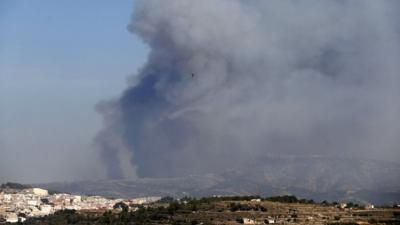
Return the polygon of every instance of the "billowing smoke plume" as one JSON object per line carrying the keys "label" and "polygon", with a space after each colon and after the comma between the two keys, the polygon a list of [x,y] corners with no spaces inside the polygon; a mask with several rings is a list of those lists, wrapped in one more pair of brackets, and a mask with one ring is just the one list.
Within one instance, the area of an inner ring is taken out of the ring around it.
{"label": "billowing smoke plume", "polygon": [[132,172],[142,177],[165,177],[205,173],[251,166],[262,161],[263,157],[278,155],[321,155],[389,159],[398,160],[400,141],[400,85],[400,39],[398,26],[400,9],[397,1],[383,0],[328,1],[314,0],[257,0],[253,1],[237,0],[138,0],[129,29],[133,33],[141,37],[150,48],[147,62],[138,73],[131,84],[118,99],[103,104],[100,108],[105,117],[105,127],[97,139],[111,178],[124,177],[120,155],[127,153],[133,166]]}

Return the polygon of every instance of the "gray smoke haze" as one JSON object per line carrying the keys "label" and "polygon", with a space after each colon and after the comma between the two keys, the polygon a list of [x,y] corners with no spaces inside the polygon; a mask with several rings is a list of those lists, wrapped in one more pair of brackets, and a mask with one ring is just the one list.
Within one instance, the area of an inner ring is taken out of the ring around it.
{"label": "gray smoke haze", "polygon": [[[234,0],[204,0],[200,1],[176,0],[138,0],[128,30],[141,37],[150,48],[147,62],[132,80],[130,85],[118,99],[102,103],[99,108],[105,119],[105,126],[96,139],[110,178],[122,178],[127,176],[152,177],[168,177],[212,172],[235,168],[239,169],[257,164],[263,157],[277,155],[318,155],[399,160],[400,132],[400,102],[400,66],[399,3],[395,1],[357,0],[353,1],[289,0],[254,1]],[[126,170],[126,158],[133,165]]]}

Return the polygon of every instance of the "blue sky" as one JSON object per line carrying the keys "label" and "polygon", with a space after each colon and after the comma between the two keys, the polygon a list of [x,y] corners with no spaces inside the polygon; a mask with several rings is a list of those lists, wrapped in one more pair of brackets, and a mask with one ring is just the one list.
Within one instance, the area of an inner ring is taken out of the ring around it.
{"label": "blue sky", "polygon": [[99,101],[113,98],[119,95],[126,86],[127,77],[135,73],[144,62],[148,51],[145,45],[126,29],[133,10],[134,0],[107,1],[103,0],[82,0],[78,1],[62,0],[0,0],[0,172],[0,181],[40,182],[95,178],[102,178],[102,172],[92,145],[92,138],[101,127],[101,116],[96,113],[94,107]]}

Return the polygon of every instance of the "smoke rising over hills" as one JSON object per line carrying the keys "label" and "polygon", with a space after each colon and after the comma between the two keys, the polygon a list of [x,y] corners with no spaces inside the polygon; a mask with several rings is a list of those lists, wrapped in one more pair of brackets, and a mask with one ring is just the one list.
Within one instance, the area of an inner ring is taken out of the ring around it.
{"label": "smoke rising over hills", "polygon": [[[105,120],[105,126],[96,139],[110,178],[124,178],[130,173],[142,177],[169,177],[208,173],[230,169],[240,169],[264,163],[261,158],[277,155],[291,155],[298,156],[317,155],[398,160],[400,139],[399,104],[400,59],[399,4],[395,1],[380,1],[368,0],[346,1],[293,0],[276,1],[208,0],[198,1],[176,0],[138,0],[128,29],[140,37],[150,48],[148,60],[119,98],[100,104],[99,109]],[[127,169],[125,161],[128,156],[132,167]]]}

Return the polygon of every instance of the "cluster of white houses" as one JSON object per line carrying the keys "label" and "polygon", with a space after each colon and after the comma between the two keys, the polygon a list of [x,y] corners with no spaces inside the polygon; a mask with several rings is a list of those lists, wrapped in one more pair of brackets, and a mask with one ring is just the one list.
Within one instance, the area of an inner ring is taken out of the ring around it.
{"label": "cluster of white houses", "polygon": [[111,210],[118,203],[122,202],[128,205],[136,205],[149,203],[157,201],[161,198],[159,197],[148,197],[132,199],[111,199],[99,196],[85,196],[66,194],[65,193],[59,194],[49,194],[47,190],[36,188],[31,188],[22,190],[10,189],[0,191],[0,221],[12,223],[15,222],[23,222],[29,217],[39,217],[48,215],[60,210],[64,210],[68,209],[73,210]]}

